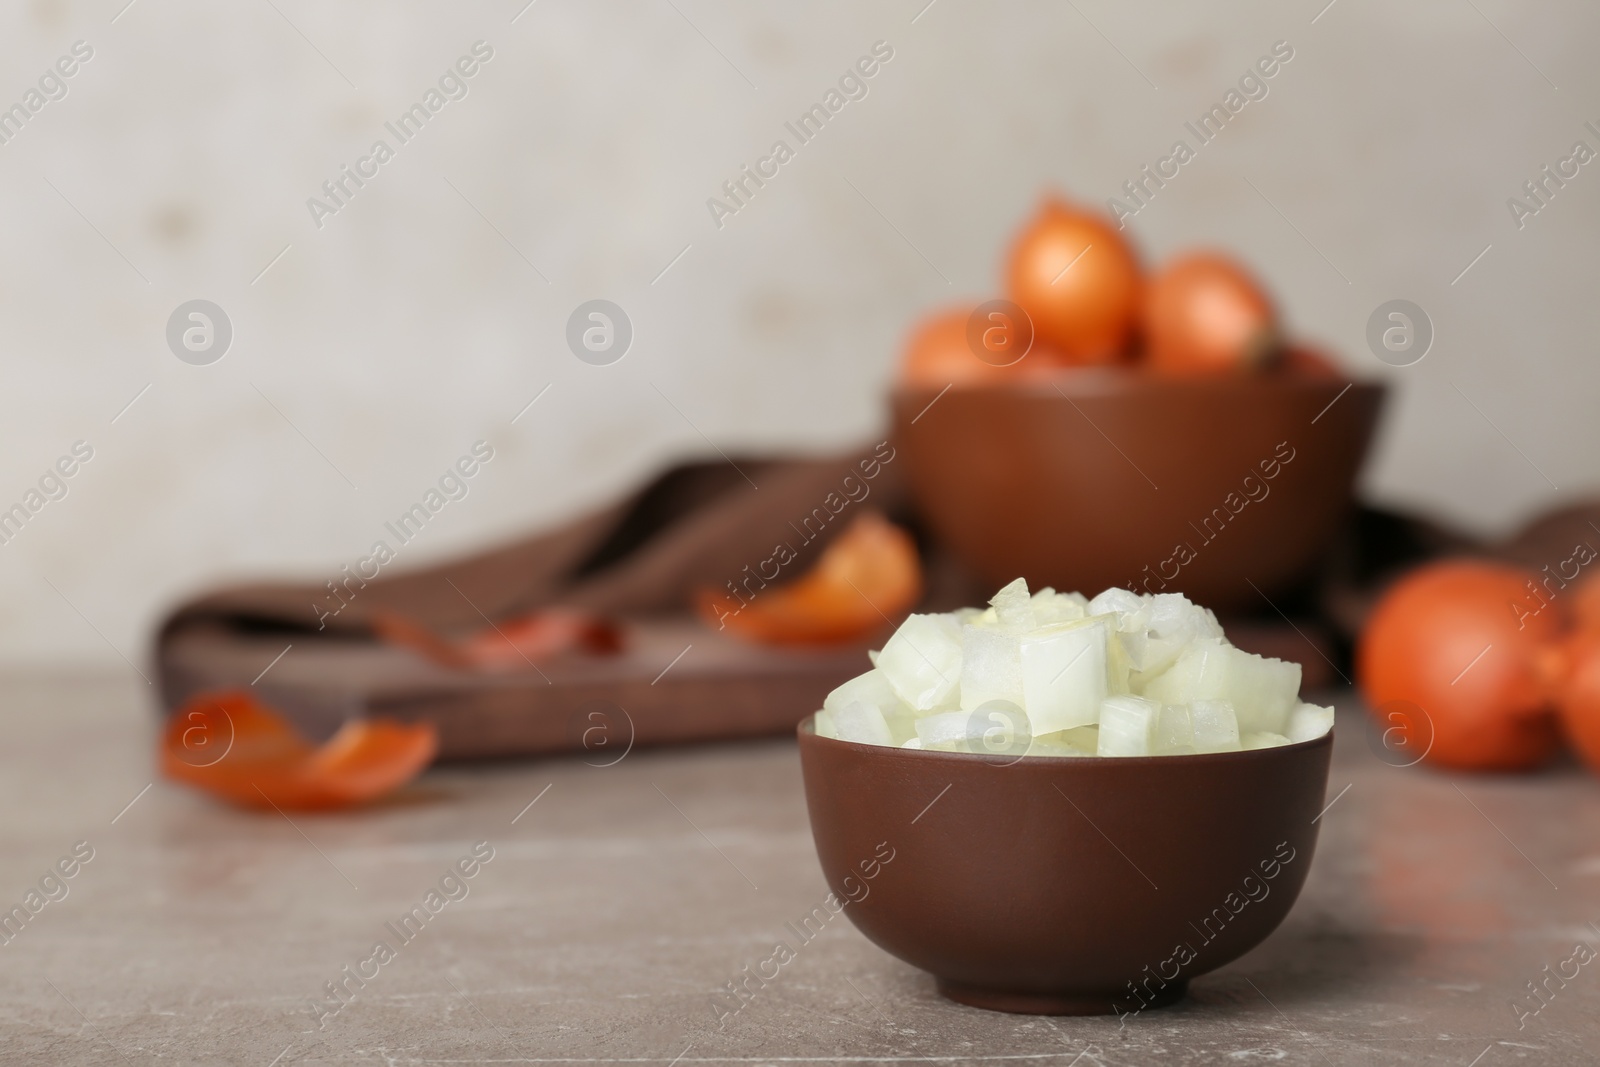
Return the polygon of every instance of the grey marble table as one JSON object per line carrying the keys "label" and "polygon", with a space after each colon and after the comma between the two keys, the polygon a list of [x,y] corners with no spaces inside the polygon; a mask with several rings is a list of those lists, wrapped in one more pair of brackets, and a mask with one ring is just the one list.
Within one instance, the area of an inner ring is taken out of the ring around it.
{"label": "grey marble table", "polygon": [[[928,977],[875,949],[846,922],[830,923],[746,1008],[720,1025],[712,994],[769,953],[788,920],[806,913],[826,892],[810,843],[794,745],[787,740],[632,753],[613,767],[592,767],[576,758],[437,768],[397,801],[358,814],[294,818],[236,812],[153,778],[151,692],[136,679],[61,676],[0,679],[0,906],[10,909],[38,889],[45,904],[0,946],[0,1062],[25,1064],[716,1064],[1235,1064],[1270,1060],[1311,1064],[1580,1064],[1600,1061],[1600,968],[1571,963],[1576,945],[1600,945],[1600,784],[1572,764],[1526,778],[1477,778],[1387,767],[1367,748],[1354,702],[1345,696],[1322,836],[1305,893],[1283,928],[1252,954],[1195,982],[1187,1002],[1133,1019],[1024,1017],[985,1013],[941,1000]],[[426,923],[395,924],[431,891],[442,894]],[[1527,991],[1535,979],[1551,990],[1540,1002]],[[473,877],[444,877],[463,858]],[[1577,976],[1550,981],[1546,966]]]}

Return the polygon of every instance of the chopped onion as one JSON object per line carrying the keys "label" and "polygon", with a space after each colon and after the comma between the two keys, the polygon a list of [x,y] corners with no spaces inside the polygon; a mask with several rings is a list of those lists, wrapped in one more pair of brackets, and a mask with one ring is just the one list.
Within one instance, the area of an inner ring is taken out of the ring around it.
{"label": "chopped onion", "polygon": [[1239,750],[1241,746],[1239,725],[1234,707],[1227,700],[1201,700],[1190,703],[1190,716],[1193,729],[1195,750],[1201,753]]}
{"label": "chopped onion", "polygon": [[1243,732],[1284,732],[1289,714],[1297,699],[1301,676],[1301,666],[1244,652],[1226,643],[1224,638],[1207,637],[1193,641],[1168,670],[1143,683],[1143,694],[1163,703],[1191,703],[1198,700],[1227,701],[1232,707]]}
{"label": "chopped onion", "polygon": [[1033,737],[1027,751],[1028,756],[1044,755],[1070,757],[1092,757],[1098,754],[1098,726],[1086,726]]}
{"label": "chopped onion", "polygon": [[877,708],[857,700],[832,711],[833,725],[839,740],[868,744],[892,746],[894,742],[886,722]]}
{"label": "chopped onion", "polygon": [[990,700],[1008,700],[1020,706],[1025,703],[1019,638],[998,630],[969,625],[962,628],[960,691],[960,706],[971,710]]}
{"label": "chopped onion", "polygon": [[1127,695],[1108,697],[1101,704],[1097,754],[1101,756],[1146,756],[1154,754],[1158,720],[1162,706],[1141,697]]}
{"label": "chopped onion", "polygon": [[828,694],[823,703],[823,709],[831,711],[853,702],[863,702],[878,708],[881,713],[886,713],[902,705],[899,698],[883,672],[877,669],[872,669],[843,683]]}
{"label": "chopped onion", "polygon": [[1079,622],[1060,624],[1031,633],[1021,640],[1024,707],[1036,732],[1045,733],[1098,723],[1100,704],[1108,695],[1107,657],[1110,628],[1102,618],[1093,618]]}
{"label": "chopped onion", "polygon": [[1273,747],[1323,737],[1333,726],[1333,709],[1299,702],[1300,666],[1247,653],[1230,645],[1212,613],[1179,594],[1148,595],[1112,588],[1092,599],[1044,588],[1032,593],[1020,578],[997,591],[987,607],[909,616],[879,652],[868,653],[874,668],[831,691],[815,721],[817,736],[918,750],[1025,754],[1030,757],[1175,756]]}
{"label": "chopped onion", "polygon": [[1172,704],[1162,706],[1158,720],[1155,745],[1157,754],[1167,755],[1190,754],[1195,753],[1193,728],[1189,706]]}
{"label": "chopped onion", "polygon": [[878,659],[876,669],[882,671],[899,698],[920,714],[954,708],[958,702],[961,665],[961,630],[955,619],[946,615],[914,614],[908,617],[886,644]]}
{"label": "chopped onion", "polygon": [[1018,578],[998,591],[990,601],[999,628],[1004,632],[1012,634],[1022,634],[1032,629],[1036,626],[1032,600],[1025,579]]}
{"label": "chopped onion", "polygon": [[1045,626],[1082,619],[1088,615],[1086,599],[1079,593],[1062,594],[1047,586],[1035,593],[1032,599],[1032,608],[1036,625]]}
{"label": "chopped onion", "polygon": [[962,711],[952,711],[920,717],[916,723],[917,736],[923,748],[930,748],[941,745],[949,745],[970,740],[974,737],[974,713]]}
{"label": "chopped onion", "polygon": [[1334,721],[1334,709],[1305,703],[1298,703],[1289,715],[1288,726],[1284,732],[1287,743],[1296,743],[1321,737],[1332,728]]}

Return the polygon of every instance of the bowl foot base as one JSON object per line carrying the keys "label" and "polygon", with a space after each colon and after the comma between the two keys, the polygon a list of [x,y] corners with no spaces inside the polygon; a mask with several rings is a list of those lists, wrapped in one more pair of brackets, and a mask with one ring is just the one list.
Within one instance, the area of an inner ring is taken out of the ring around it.
{"label": "bowl foot base", "polygon": [[945,997],[967,1005],[993,1011],[1022,1014],[1059,1015],[1111,1015],[1144,1008],[1164,1007],[1182,999],[1186,992],[1186,981],[1171,982],[1163,989],[1154,992],[1151,1000],[1144,1002],[1132,997],[1125,989],[1099,994],[1059,994],[974,987],[936,979],[937,989]]}

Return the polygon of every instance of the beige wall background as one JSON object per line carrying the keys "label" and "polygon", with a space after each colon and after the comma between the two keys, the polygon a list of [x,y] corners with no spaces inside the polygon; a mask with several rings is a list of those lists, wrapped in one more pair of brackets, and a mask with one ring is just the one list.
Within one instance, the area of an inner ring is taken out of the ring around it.
{"label": "beige wall background", "polygon": [[[1129,225],[1151,258],[1200,242],[1230,247],[1270,279],[1295,330],[1395,391],[1366,483],[1366,494],[1493,533],[1600,483],[1594,273],[1600,165],[1586,166],[1519,229],[1505,202],[1581,139],[1600,149],[1600,76],[1591,57],[1600,11],[1574,0],[1112,2],[738,4],[708,0],[317,4],[307,0],[31,0],[0,11],[0,106],[19,100],[79,40],[94,53],[0,152],[0,507],[19,500],[80,439],[95,454],[0,552],[0,659],[13,663],[142,661],[150,624],[170,601],[214,581],[251,576],[333,577],[480,438],[496,456],[401,556],[407,566],[504,539],[610,498],[671,459],[710,452],[828,450],[880,431],[883,394],[907,324],[932,305],[993,294],[1006,241],[1046,188],[1103,203],[1282,40],[1295,58]],[[894,55],[839,115],[720,229],[705,204],[880,39]],[[494,56],[337,214],[315,225],[305,202],[481,39]],[[1399,296],[1423,306],[1437,331],[1429,356],[1405,369],[1380,364],[1363,340],[1372,309]],[[636,333],[625,359],[606,367],[579,362],[563,341],[568,314],[596,296],[624,307]],[[220,304],[235,330],[225,358],[204,367],[178,361],[163,336],[172,309],[195,297]]]}

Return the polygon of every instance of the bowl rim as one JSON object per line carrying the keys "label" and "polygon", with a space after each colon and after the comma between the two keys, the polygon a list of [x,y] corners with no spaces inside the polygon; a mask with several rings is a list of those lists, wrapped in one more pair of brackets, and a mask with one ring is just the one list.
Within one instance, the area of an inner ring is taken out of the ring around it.
{"label": "bowl rim", "polygon": [[1304,741],[1258,749],[1204,753],[1121,757],[1021,756],[1000,756],[982,753],[916,749],[878,745],[826,737],[816,734],[814,727],[817,712],[813,712],[796,725],[796,739],[809,736],[813,743],[844,746],[854,749],[875,750],[879,758],[899,758],[905,760],[993,766],[1000,770],[1020,766],[1100,766],[1107,765],[1137,767],[1154,764],[1184,763],[1188,765],[1239,762],[1332,745],[1337,723],[1321,736]]}
{"label": "bowl rim", "polygon": [[1302,374],[1265,372],[1247,375],[1184,376],[1162,375],[1144,368],[1125,366],[1058,367],[1013,380],[953,382],[942,388],[931,384],[894,383],[890,389],[890,398],[917,398],[943,392],[1031,397],[1115,397],[1159,390],[1204,395],[1234,394],[1266,389],[1282,392],[1317,392],[1350,390],[1379,395],[1387,393],[1387,384],[1381,380],[1353,375],[1327,379]]}

